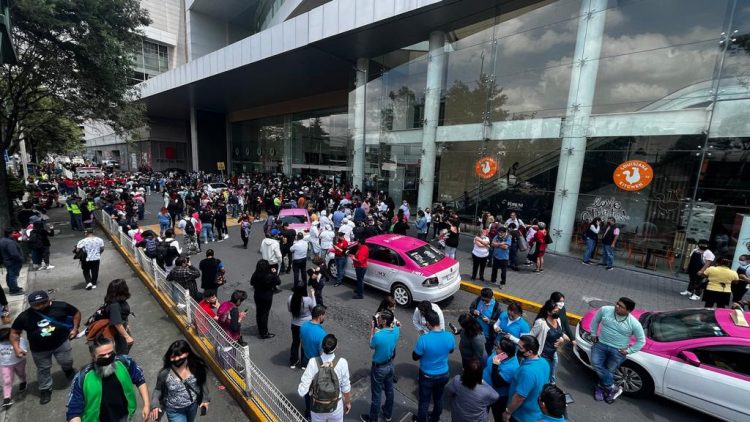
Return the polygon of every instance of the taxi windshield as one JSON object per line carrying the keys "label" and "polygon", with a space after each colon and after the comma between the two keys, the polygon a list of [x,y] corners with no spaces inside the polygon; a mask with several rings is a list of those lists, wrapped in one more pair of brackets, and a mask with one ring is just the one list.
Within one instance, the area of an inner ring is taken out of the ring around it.
{"label": "taxi windshield", "polygon": [[436,248],[429,244],[426,244],[418,248],[408,251],[407,254],[419,267],[425,267],[437,263],[445,257],[444,253]]}

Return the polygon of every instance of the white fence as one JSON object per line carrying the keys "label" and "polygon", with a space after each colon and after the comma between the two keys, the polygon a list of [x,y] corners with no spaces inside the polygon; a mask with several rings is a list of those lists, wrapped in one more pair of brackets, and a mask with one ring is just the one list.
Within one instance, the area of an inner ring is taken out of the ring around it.
{"label": "white fence", "polygon": [[249,345],[243,346],[232,340],[212,317],[208,315],[190,295],[188,290],[175,283],[166,280],[167,274],[151,259],[147,257],[141,249],[135,247],[134,243],[114,220],[102,210],[98,210],[95,215],[103,229],[118,240],[130,257],[134,258],[144,272],[148,275],[147,282],[164,294],[163,300],[174,309],[179,318],[176,323],[193,328],[199,339],[209,345],[208,349],[214,351],[213,360],[226,374],[238,391],[242,391],[246,398],[256,400],[268,419],[284,422],[306,421],[304,417],[296,408],[271,382],[250,359]]}

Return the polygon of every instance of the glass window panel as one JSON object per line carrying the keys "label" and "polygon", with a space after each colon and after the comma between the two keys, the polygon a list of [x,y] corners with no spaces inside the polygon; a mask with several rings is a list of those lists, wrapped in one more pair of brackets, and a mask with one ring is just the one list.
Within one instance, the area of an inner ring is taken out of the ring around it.
{"label": "glass window panel", "polygon": [[420,58],[385,72],[384,78],[385,86],[382,110],[385,130],[401,130],[417,128],[421,127],[424,113],[424,94],[426,82],[427,59]]}
{"label": "glass window panel", "polygon": [[719,93],[719,100],[746,98],[750,97],[750,5],[746,2],[738,2],[733,15],[733,23],[726,37],[721,39],[721,43],[728,43],[726,53],[723,59],[723,65]]}
{"label": "glass window panel", "polygon": [[500,38],[547,26],[579,17],[581,0],[561,0],[552,2],[540,2],[518,10],[498,16],[497,21],[496,37]]}

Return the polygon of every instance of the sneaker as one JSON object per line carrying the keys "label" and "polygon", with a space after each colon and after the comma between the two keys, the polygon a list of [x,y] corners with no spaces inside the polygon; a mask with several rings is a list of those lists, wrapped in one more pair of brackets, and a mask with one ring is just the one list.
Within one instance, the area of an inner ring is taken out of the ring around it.
{"label": "sneaker", "polygon": [[606,270],[610,271],[614,269],[613,267],[607,267]]}
{"label": "sneaker", "polygon": [[693,293],[687,290],[684,291],[680,292],[679,294],[683,296],[691,296],[692,294]]}
{"label": "sneaker", "polygon": [[87,283],[86,287],[84,288],[87,290],[91,290],[93,286],[93,284],[91,283]]}
{"label": "sneaker", "polygon": [[3,401],[2,408],[5,410],[9,409],[14,403],[11,398],[5,398]]}
{"label": "sneaker", "polygon": [[19,289],[11,290],[9,291],[9,295],[17,296],[20,295],[24,295],[24,290],[21,288],[17,288]]}
{"label": "sneaker", "polygon": [[47,270],[51,270],[55,268],[55,266],[49,265],[48,265],[43,269]]}
{"label": "sneaker", "polygon": [[40,398],[39,403],[42,405],[49,403],[51,400],[52,390],[40,390]]}
{"label": "sneaker", "polygon": [[694,294],[688,298],[690,299],[688,300],[697,301],[701,299],[700,296]]}
{"label": "sneaker", "polygon": [[604,399],[604,389],[598,385],[595,387],[594,396],[595,400],[598,401],[603,401]]}
{"label": "sneaker", "polygon": [[361,414],[360,416],[360,420],[363,422],[370,422],[371,420],[369,414]]}
{"label": "sneaker", "polygon": [[21,393],[25,392],[27,388],[27,382],[21,382],[19,385],[19,387],[18,392]]}
{"label": "sneaker", "polygon": [[586,261],[582,261],[582,264],[589,265],[591,265],[591,263]]}
{"label": "sneaker", "polygon": [[622,394],[622,388],[619,386],[614,386],[606,393],[605,398],[606,403],[611,404]]}
{"label": "sneaker", "polygon": [[299,364],[299,361],[296,362],[289,365],[290,369],[296,369],[298,364]]}
{"label": "sneaker", "polygon": [[96,289],[97,287],[97,286],[95,283],[93,286],[92,284],[92,289]]}

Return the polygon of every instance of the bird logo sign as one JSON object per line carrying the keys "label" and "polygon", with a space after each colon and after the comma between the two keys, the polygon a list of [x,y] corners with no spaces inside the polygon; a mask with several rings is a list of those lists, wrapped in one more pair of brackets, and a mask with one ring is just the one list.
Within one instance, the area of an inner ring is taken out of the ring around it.
{"label": "bird logo sign", "polygon": [[489,179],[493,177],[498,171],[498,166],[497,161],[493,158],[488,156],[480,159],[476,162],[475,167],[475,172],[477,176],[483,179]]}
{"label": "bird logo sign", "polygon": [[654,173],[652,167],[646,162],[638,160],[629,160],[619,165],[613,173],[613,180],[615,184],[619,189],[632,192],[641,190],[645,188],[652,182]]}

